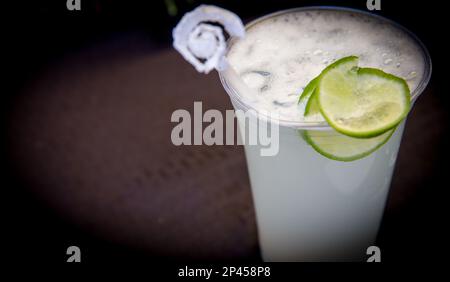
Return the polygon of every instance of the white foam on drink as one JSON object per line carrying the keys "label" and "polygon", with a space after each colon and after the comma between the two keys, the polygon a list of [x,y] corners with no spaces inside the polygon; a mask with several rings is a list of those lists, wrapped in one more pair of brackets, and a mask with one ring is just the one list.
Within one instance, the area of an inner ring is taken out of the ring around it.
{"label": "white foam on drink", "polygon": [[281,119],[292,121],[303,121],[304,105],[297,105],[299,96],[308,82],[315,77],[328,65],[334,61],[343,57],[353,55],[359,56],[360,60],[359,66],[377,68],[406,79],[412,92],[417,87],[424,74],[424,56],[415,40],[402,30],[391,24],[370,16],[346,11],[311,10],[293,12],[268,18],[248,28],[244,39],[238,40],[231,48],[227,56],[230,63],[247,85],[256,91],[241,93],[254,109],[278,113]]}

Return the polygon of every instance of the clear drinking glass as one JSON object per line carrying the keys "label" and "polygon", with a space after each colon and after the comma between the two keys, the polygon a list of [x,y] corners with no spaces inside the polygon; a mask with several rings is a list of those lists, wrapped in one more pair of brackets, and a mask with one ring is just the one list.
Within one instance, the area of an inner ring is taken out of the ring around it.
{"label": "clear drinking glass", "polygon": [[[403,132],[405,120],[399,125],[390,140],[375,152],[364,158],[349,162],[335,161],[324,157],[315,151],[299,135],[304,130],[332,130],[327,124],[322,122],[304,122],[285,120],[279,120],[279,154],[271,157],[260,155],[260,145],[245,145],[245,151],[252,192],[256,213],[259,241],[263,259],[267,261],[358,261],[366,259],[366,249],[374,244],[382,217]],[[265,19],[285,13],[307,10],[318,10],[349,11],[375,17],[399,28],[411,36],[422,52],[425,68],[423,78],[411,94],[413,103],[424,90],[430,78],[431,72],[431,61],[427,50],[416,36],[396,23],[382,17],[358,10],[334,7],[306,7],[278,12],[258,19],[248,24],[247,28]],[[220,72],[220,79],[236,110],[254,110],[233,87],[226,72]]]}

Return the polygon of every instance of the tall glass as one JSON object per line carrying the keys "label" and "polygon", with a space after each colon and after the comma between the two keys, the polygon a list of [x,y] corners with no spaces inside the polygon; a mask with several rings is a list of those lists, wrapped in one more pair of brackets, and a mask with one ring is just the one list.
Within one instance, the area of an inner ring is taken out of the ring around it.
{"label": "tall glass", "polygon": [[[342,162],[329,159],[316,152],[301,136],[303,130],[332,130],[327,124],[322,122],[303,122],[287,120],[279,120],[279,152],[275,157],[261,156],[260,152],[261,146],[255,145],[244,145],[256,214],[259,239],[262,256],[265,261],[360,261],[366,259],[366,249],[374,244],[382,217],[403,132],[405,121],[400,124],[388,142],[369,156],[352,162]],[[414,35],[394,22],[372,14],[351,9],[331,7],[308,7],[278,12],[253,21],[246,28],[255,25],[268,18],[282,14],[305,10],[317,10],[350,11],[376,17],[392,25],[396,26],[410,35],[421,49],[425,67],[423,78],[415,89],[411,89],[413,103],[428,84],[431,73],[431,60],[425,47]],[[230,82],[230,74],[222,71],[220,78],[224,88],[229,95],[235,109],[246,111],[254,108],[245,101],[242,94]]]}

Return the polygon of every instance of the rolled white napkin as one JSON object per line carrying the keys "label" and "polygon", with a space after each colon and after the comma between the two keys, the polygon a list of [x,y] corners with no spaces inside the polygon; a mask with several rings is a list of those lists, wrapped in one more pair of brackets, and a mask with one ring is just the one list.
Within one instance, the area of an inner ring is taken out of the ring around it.
{"label": "rolled white napkin", "polygon": [[205,5],[201,5],[192,11],[185,14],[177,25],[173,30],[173,46],[183,57],[195,67],[198,72],[207,73],[213,69],[222,70],[226,68],[227,64],[225,56],[226,46],[224,31],[220,26],[212,24],[211,23],[221,24],[230,37],[239,37],[241,38],[245,36],[245,28],[240,18],[235,14],[229,11],[215,6]]}

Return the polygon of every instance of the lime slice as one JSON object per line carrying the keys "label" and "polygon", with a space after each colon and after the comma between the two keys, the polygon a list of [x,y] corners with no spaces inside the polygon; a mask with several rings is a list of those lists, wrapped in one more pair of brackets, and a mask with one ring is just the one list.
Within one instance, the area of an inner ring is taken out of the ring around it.
{"label": "lime slice", "polygon": [[315,90],[317,94],[317,101],[321,112],[325,119],[336,131],[352,137],[367,138],[376,136],[382,134],[396,126],[408,113],[410,106],[410,92],[407,84],[405,80],[377,69],[357,67],[358,57],[346,57],[334,63],[325,69],[321,74]]}
{"label": "lime slice", "polygon": [[304,116],[307,117],[318,114],[320,114],[320,110],[319,105],[317,99],[317,93],[314,91],[310,97],[305,107]]}
{"label": "lime slice", "polygon": [[304,89],[301,95],[300,96],[298,103],[300,103],[304,101],[308,101],[308,100],[313,93],[316,87],[318,80],[319,77],[316,77],[310,81]]}
{"label": "lime slice", "polygon": [[304,120],[306,121],[310,121],[321,122],[325,121],[320,111],[319,105],[317,99],[317,95],[316,90],[310,97],[305,106],[304,115]]}
{"label": "lime slice", "polygon": [[[339,161],[352,161],[360,159],[371,154],[387,142],[395,131],[395,127],[370,138],[357,138],[345,135],[334,130],[322,131],[303,131],[301,135],[305,141],[309,144],[319,153],[327,158]],[[353,56],[340,59],[326,68],[320,75],[308,84],[301,96],[299,100],[307,99],[304,114],[306,120],[314,117],[316,120],[318,115],[323,119],[320,106],[318,101],[319,93],[318,86],[322,77],[329,69],[338,68],[344,73],[353,72],[361,70],[357,68],[358,58]],[[305,94],[309,85],[314,85],[314,90],[309,90],[310,94]],[[346,85],[341,86],[346,88]]]}
{"label": "lime slice", "polygon": [[370,138],[356,138],[347,136],[333,130],[323,131],[303,131],[303,139],[315,149],[319,153],[327,158],[339,161],[352,161],[360,159],[367,156],[378,149],[387,142],[394,132],[395,128],[377,136]]}
{"label": "lime slice", "polygon": [[304,112],[305,120],[310,121],[325,121],[325,120],[320,112],[320,110],[317,98],[317,86],[320,81],[321,77],[325,70],[332,68],[338,65],[349,70],[353,68],[357,67],[358,61],[358,57],[354,56],[350,56],[339,59],[335,62],[327,67],[321,74],[309,82],[302,93],[299,99],[299,103],[306,101],[305,109]]}
{"label": "lime slice", "polygon": [[[322,131],[304,131],[301,136],[309,144],[320,154],[328,158],[339,161],[353,161],[364,157],[370,154],[379,148],[388,141],[395,129],[392,129],[378,136],[370,138],[356,138],[347,136],[334,130]],[[312,117],[321,116],[320,109],[317,100],[317,91],[310,96],[310,97],[305,108],[305,119],[308,119]]]}

